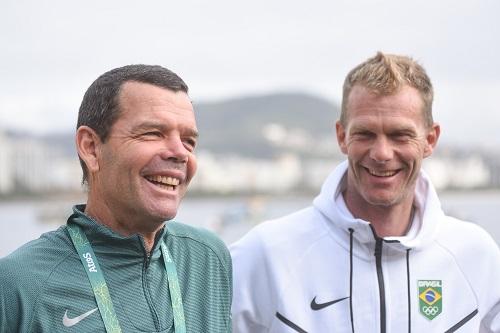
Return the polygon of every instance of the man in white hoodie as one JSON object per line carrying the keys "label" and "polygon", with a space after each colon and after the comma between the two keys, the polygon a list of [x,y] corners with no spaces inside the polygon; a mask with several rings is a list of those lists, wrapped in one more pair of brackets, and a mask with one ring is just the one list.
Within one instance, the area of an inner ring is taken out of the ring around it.
{"label": "man in white hoodie", "polygon": [[234,332],[383,332],[500,332],[500,251],[494,240],[478,226],[445,215],[430,180],[421,169],[422,160],[431,155],[440,135],[440,126],[433,121],[432,112],[433,88],[425,70],[409,57],[379,53],[352,70],[345,79],[341,115],[336,127],[338,144],[348,160],[336,168],[327,179],[312,206],[279,219],[262,223],[232,246],[234,293],[232,314]]}

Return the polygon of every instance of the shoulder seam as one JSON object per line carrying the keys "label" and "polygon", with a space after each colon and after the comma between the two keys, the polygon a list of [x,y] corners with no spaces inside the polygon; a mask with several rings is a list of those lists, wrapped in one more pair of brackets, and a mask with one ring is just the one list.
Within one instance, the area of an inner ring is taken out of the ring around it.
{"label": "shoulder seam", "polygon": [[[266,268],[266,272],[270,270],[267,268],[269,265],[269,257],[263,254],[267,251],[265,251],[265,243],[261,235],[261,231],[258,225],[254,230],[255,230],[258,248],[258,255]],[[260,320],[257,323],[263,327],[268,328],[266,329],[270,328],[275,317],[276,316],[272,315],[268,323],[267,324]],[[281,290],[279,290],[278,301],[278,303],[281,296]],[[275,302],[273,308],[277,309],[277,305]],[[272,300],[272,297],[268,298],[268,299]],[[260,318],[256,318],[257,321]]]}
{"label": "shoulder seam", "polygon": [[[301,256],[297,258],[297,264],[302,261],[304,257],[308,254],[312,247],[314,246],[324,238],[329,236],[329,231],[322,222],[320,232],[316,235],[313,242],[309,243],[307,247],[304,250]],[[259,245],[259,255],[262,259],[266,266],[270,264],[269,260],[266,259],[270,258],[264,254],[268,252],[266,244],[262,235],[263,231],[258,226],[255,230],[258,237],[256,237]],[[282,288],[279,288],[279,292],[277,295],[277,301],[274,305],[274,308],[277,309],[281,306],[283,298],[283,294],[285,293],[285,289],[289,287],[288,282],[287,285]],[[261,325],[268,328],[272,327],[273,323],[276,319],[276,316],[272,315],[269,322],[267,324],[260,322]],[[282,218],[277,218],[279,219],[269,220],[270,221],[278,221]],[[294,273],[289,271],[288,273],[292,274]]]}
{"label": "shoulder seam", "polygon": [[201,244],[205,247],[209,249],[210,249],[211,252],[214,253],[217,258],[226,271],[227,272],[228,271],[228,267],[224,264],[219,255],[210,245],[205,242],[200,241],[199,239],[194,238],[191,236],[184,233],[180,234],[167,233],[173,237],[186,238],[196,242],[197,243]]}
{"label": "shoulder seam", "polygon": [[460,271],[461,272],[474,295],[476,303],[479,307],[479,299],[476,290],[474,289],[472,284],[469,278],[457,260],[456,256],[455,255],[448,247],[443,244],[437,239],[436,238],[435,243],[445,251],[452,257],[455,264]]}

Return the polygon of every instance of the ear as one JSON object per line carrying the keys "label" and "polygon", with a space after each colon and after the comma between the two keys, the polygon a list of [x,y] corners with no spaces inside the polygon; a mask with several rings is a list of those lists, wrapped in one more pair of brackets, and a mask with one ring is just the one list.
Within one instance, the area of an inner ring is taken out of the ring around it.
{"label": "ear", "polygon": [[80,126],[76,132],[76,146],[78,154],[85,163],[87,167],[89,174],[89,178],[92,173],[99,170],[100,152],[101,141],[98,135],[94,130],[87,126]]}
{"label": "ear", "polygon": [[436,123],[434,123],[430,129],[428,131],[426,137],[426,145],[424,151],[424,157],[426,157],[430,156],[433,152],[433,151],[437,144],[440,134],[440,125]]}
{"label": "ear", "polygon": [[340,121],[337,121],[336,124],[336,134],[337,140],[339,147],[343,154],[347,154],[346,134],[346,131]]}

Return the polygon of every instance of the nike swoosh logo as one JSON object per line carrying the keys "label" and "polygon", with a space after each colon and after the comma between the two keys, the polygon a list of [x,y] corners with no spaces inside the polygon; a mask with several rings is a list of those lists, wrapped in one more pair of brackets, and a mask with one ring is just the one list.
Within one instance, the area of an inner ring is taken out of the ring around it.
{"label": "nike swoosh logo", "polygon": [[73,318],[69,318],[67,315],[68,310],[65,311],[63,318],[63,325],[66,327],[71,327],[77,324],[84,319],[89,316],[93,313],[99,309],[97,308],[95,308],[79,316]]}
{"label": "nike swoosh logo", "polygon": [[338,299],[324,303],[316,303],[316,297],[314,297],[310,305],[311,309],[317,311],[341,301],[342,301],[349,298],[350,297],[346,297]]}

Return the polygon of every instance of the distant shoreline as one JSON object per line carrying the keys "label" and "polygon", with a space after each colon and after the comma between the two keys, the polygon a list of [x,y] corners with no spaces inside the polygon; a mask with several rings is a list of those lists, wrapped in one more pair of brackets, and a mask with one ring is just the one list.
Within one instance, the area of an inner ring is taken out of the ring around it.
{"label": "distant shoreline", "polygon": [[[87,194],[83,191],[60,192],[11,194],[7,195],[0,195],[0,203],[19,202],[32,202],[63,201],[86,202]],[[184,200],[195,199],[220,198],[251,198],[255,197],[266,198],[287,198],[314,197],[319,193],[320,189],[317,191],[295,191],[283,193],[246,192],[222,193],[198,192],[188,192]],[[444,196],[465,194],[474,195],[500,195],[500,188],[474,188],[472,189],[448,189],[438,191],[438,194]]]}

